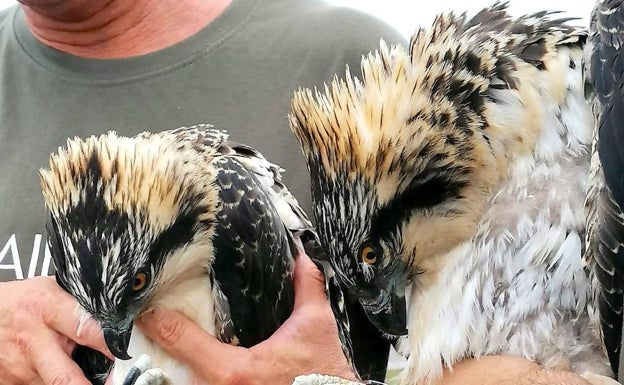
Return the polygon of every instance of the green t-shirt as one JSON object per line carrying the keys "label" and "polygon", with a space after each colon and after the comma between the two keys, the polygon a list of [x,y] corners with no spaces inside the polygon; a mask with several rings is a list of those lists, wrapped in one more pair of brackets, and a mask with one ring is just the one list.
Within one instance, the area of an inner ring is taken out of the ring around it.
{"label": "green t-shirt", "polygon": [[133,135],[145,130],[157,131],[207,122],[228,131],[232,139],[256,147],[269,159],[286,169],[284,180],[306,209],[310,212],[309,177],[298,144],[288,125],[287,116],[293,91],[300,86],[321,86],[335,74],[343,75],[347,63],[353,72],[359,73],[361,56],[378,46],[381,38],[391,43],[405,41],[396,31],[380,21],[357,11],[331,6],[318,0],[233,0],[230,6],[215,20],[197,34],[176,45],[154,53],[124,60],[91,60],[68,55],[41,44],[28,30],[21,7],[16,7],[0,12],[0,209],[0,281],[25,278],[52,273],[52,268],[44,231],[44,208],[39,186],[38,168],[47,166],[49,155],[69,137],[96,134],[114,130],[123,135]]}

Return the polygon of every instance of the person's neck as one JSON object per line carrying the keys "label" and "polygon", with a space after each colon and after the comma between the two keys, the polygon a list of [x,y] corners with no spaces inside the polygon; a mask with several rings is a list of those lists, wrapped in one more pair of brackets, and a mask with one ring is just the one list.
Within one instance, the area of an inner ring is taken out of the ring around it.
{"label": "person's neck", "polygon": [[96,0],[63,0],[50,2],[44,5],[36,1],[23,1],[27,23],[34,36],[44,44],[61,51],[81,57],[102,59],[125,58],[150,53],[173,45],[191,36],[207,25],[223,12],[232,0]]}

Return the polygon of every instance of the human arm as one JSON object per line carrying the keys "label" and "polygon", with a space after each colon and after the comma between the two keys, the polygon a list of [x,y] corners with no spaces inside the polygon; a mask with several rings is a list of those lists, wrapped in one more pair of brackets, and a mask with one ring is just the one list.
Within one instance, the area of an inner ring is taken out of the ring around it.
{"label": "human arm", "polygon": [[335,320],[325,294],[324,281],[320,272],[307,256],[301,254],[297,259],[295,270],[295,303],[292,315],[269,339],[249,349],[225,344],[220,342],[179,313],[162,310],[151,312],[142,317],[140,325],[144,332],[172,355],[192,368],[201,383],[220,384],[291,384],[296,376],[303,374],[318,373],[332,375],[355,380],[356,378],[343,354],[338,337]]}
{"label": "human arm", "polygon": [[547,369],[535,363],[519,357],[498,355],[500,356],[485,356],[478,359],[468,359],[455,364],[452,370],[446,370],[444,374],[440,385],[530,385],[534,384],[571,385],[590,385],[585,379],[572,372],[554,369]]}
{"label": "human arm", "polygon": [[0,370],[2,374],[1,383],[10,385],[29,384],[63,385],[68,384],[85,385],[89,384],[79,368],[71,359],[71,353],[77,344],[88,346],[111,356],[106,346],[100,329],[94,320],[81,316],[78,305],[73,298],[59,287],[53,279],[46,277],[37,277],[26,280],[0,283],[0,291],[4,300],[0,303]]}

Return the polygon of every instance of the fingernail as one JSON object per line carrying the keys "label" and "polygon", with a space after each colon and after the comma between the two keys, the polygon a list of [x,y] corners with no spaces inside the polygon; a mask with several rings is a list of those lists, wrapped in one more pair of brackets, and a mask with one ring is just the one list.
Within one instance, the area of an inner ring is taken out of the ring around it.
{"label": "fingernail", "polygon": [[140,322],[149,321],[147,320],[153,319],[155,311],[157,311],[154,309],[149,309],[151,310],[144,311],[144,312],[140,314],[139,319]]}
{"label": "fingernail", "polygon": [[139,317],[139,321],[143,324],[148,323],[151,325],[156,325],[161,323],[166,322],[172,317],[172,312],[165,309],[161,309],[155,308],[146,311]]}

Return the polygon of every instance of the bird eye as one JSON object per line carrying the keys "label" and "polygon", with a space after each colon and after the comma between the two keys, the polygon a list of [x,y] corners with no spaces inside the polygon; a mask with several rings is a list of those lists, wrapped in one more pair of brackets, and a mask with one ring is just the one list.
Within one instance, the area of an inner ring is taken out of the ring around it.
{"label": "bird eye", "polygon": [[376,261],[377,257],[374,250],[371,246],[364,246],[361,251],[361,257],[363,262],[370,265],[374,264]]}
{"label": "bird eye", "polygon": [[132,285],[132,289],[133,291],[137,291],[141,290],[146,286],[147,282],[147,274],[143,272],[140,272],[135,275],[134,280]]}

